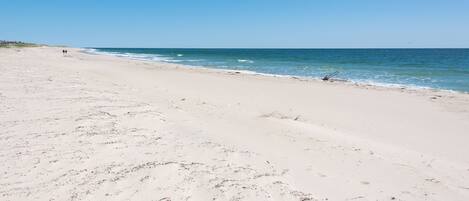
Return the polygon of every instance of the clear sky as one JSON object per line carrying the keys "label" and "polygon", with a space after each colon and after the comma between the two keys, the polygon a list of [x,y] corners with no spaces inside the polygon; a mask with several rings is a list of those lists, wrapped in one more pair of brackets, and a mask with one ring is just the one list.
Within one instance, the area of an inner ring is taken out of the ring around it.
{"label": "clear sky", "polygon": [[349,47],[469,47],[469,0],[189,0],[98,0],[0,0],[0,39],[13,40],[52,44],[59,44],[82,47],[262,47],[320,48]]}

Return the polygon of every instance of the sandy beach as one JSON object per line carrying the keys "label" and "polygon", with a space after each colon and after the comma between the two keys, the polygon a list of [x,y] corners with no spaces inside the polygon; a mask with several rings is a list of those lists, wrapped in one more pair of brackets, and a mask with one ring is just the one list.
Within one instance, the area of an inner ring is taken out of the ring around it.
{"label": "sandy beach", "polygon": [[78,48],[70,48],[67,56],[62,55],[61,48],[49,47],[31,48],[0,48],[0,162],[0,200],[202,200],[302,200],[426,200],[469,201],[469,94],[443,91],[388,88],[293,78],[257,75],[238,72],[185,67],[180,65],[89,54]]}

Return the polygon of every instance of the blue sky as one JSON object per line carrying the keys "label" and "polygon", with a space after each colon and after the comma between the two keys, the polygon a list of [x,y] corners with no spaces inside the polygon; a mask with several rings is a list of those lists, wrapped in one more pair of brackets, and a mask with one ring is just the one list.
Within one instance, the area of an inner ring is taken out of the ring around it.
{"label": "blue sky", "polygon": [[51,44],[59,44],[82,47],[236,47],[259,48],[288,47],[294,48],[375,47],[469,47],[469,0],[312,0],[174,0],[139,0],[127,1],[115,0],[111,1],[103,0],[0,0],[0,39],[17,40]]}

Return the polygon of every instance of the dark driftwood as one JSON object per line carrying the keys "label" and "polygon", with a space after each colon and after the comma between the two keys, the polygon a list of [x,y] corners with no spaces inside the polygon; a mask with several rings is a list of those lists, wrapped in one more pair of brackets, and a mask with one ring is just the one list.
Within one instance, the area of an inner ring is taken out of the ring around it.
{"label": "dark driftwood", "polygon": [[337,71],[334,72],[326,75],[322,78],[323,81],[327,81],[331,79],[333,77],[339,74],[339,72]]}

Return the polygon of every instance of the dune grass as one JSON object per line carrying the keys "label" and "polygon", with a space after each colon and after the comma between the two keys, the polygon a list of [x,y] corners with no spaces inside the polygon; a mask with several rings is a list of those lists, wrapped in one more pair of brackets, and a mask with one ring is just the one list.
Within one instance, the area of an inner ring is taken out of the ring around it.
{"label": "dune grass", "polygon": [[36,47],[41,45],[30,43],[19,41],[10,41],[0,40],[0,48],[14,48],[31,47]]}

